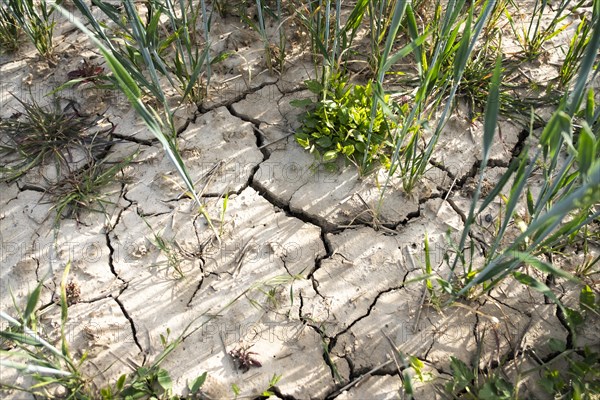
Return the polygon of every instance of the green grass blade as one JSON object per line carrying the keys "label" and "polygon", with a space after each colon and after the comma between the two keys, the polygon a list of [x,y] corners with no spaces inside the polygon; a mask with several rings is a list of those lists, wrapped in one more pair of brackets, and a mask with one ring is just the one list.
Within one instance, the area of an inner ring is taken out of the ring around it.
{"label": "green grass blade", "polygon": [[[483,155],[480,167],[480,175],[477,186],[472,199],[469,212],[459,244],[459,248],[463,249],[472,224],[475,218],[475,209],[480,195],[484,177],[484,173],[486,168],[495,134],[499,109],[499,90],[501,77],[502,65],[501,56],[498,55],[489,90],[488,99],[486,105],[484,125],[483,147],[482,151]],[[453,274],[458,260],[456,256],[451,270]],[[505,185],[498,185],[498,191]],[[507,179],[510,174],[506,174]],[[491,202],[491,196],[488,196]]]}
{"label": "green grass blade", "polygon": [[514,270],[513,275],[517,281],[530,287],[541,293],[545,296],[552,300],[556,305],[564,311],[566,315],[564,306],[548,286],[534,278],[526,274]]}
{"label": "green grass blade", "polygon": [[395,64],[401,59],[405,57],[412,52],[418,51],[420,47],[427,39],[431,35],[428,31],[423,34],[418,36],[414,39],[407,45],[392,55],[386,60],[382,66],[382,70],[387,71]]}
{"label": "green grass blade", "polygon": [[[382,89],[382,85],[386,71],[384,68],[392,49],[406,9],[407,1],[403,0],[398,0],[395,6],[385,45],[379,63],[377,74],[377,85],[374,86],[375,91]],[[367,146],[370,146],[375,117],[376,116],[379,102],[377,96],[374,96],[372,102],[369,128],[366,141]],[[362,165],[366,165],[367,163],[368,152],[364,152]]]}
{"label": "green grass blade", "polygon": [[482,171],[486,168],[493,143],[498,118],[500,103],[500,92],[499,94],[502,68],[502,56],[498,54],[495,67],[490,85],[488,99],[485,108],[483,144],[483,154],[481,167]]}
{"label": "green grass blade", "polygon": [[[408,3],[406,9],[406,22],[409,34],[413,42],[416,42],[421,35],[419,35],[419,31],[412,3]],[[415,55],[415,59],[418,73],[420,78],[423,79],[423,60],[425,59],[420,44],[413,50]],[[425,31],[423,35],[429,30],[425,26]]]}
{"label": "green grass blade", "polygon": [[66,291],[67,280],[71,265],[70,259],[65,266],[62,277],[60,285],[60,295],[61,317],[61,347],[62,353],[66,359],[71,359],[68,347],[67,338],[65,332],[65,328],[67,323],[68,315],[68,301]]}
{"label": "green grass blade", "polygon": [[40,296],[41,290],[43,286],[42,281],[40,281],[34,290],[29,296],[27,302],[23,315],[24,326],[29,326],[29,323],[37,305]]}
{"label": "green grass blade", "polygon": [[490,257],[492,257],[497,249],[504,234],[510,222],[512,221],[514,213],[525,187],[527,180],[531,175],[536,164],[528,162],[527,153],[523,153],[520,164],[513,181],[513,185],[509,194],[508,201],[506,205],[504,220],[497,234],[496,239],[493,244],[490,251]]}
{"label": "green grass blade", "polygon": [[[147,33],[141,22],[141,17],[138,15],[132,0],[125,0],[124,4],[130,24],[132,28],[132,35],[138,45],[139,49],[149,73],[154,87],[160,88],[160,81],[156,70],[154,61],[151,56],[146,39]],[[160,95],[158,99],[164,104],[167,103],[162,90],[158,90]]]}
{"label": "green grass blade", "polygon": [[579,74],[573,89],[569,97],[566,112],[572,117],[576,111],[577,112],[581,103],[589,75],[592,70],[597,59],[598,52],[600,49],[600,0],[593,0],[593,17],[594,25],[592,29],[592,36],[587,46],[585,54],[581,62]]}
{"label": "green grass blade", "polygon": [[[195,61],[196,64],[192,73],[190,76],[188,84],[184,91],[184,99],[192,91],[203,69],[203,67],[209,56],[210,47],[206,46],[200,58]],[[206,63],[209,64],[211,63]]]}
{"label": "green grass blade", "polygon": [[[36,342],[43,346],[47,349],[52,353],[62,359],[68,361],[61,352],[49,343],[40,337],[40,335],[23,325],[18,321],[11,317],[3,311],[0,311],[0,318],[6,320],[10,324],[17,327],[23,329],[23,333]],[[1,332],[5,331],[0,331]]]}
{"label": "green grass blade", "polygon": [[467,63],[471,53],[468,52],[470,43],[472,37],[471,34],[473,14],[473,7],[469,7],[469,11],[465,25],[456,55],[454,61],[454,81],[459,82],[463,71]]}
{"label": "green grass blade", "polygon": [[50,375],[54,375],[63,376],[67,377],[72,375],[70,372],[48,367],[32,365],[12,362],[7,360],[0,359],[0,366],[3,366],[16,369],[25,373],[31,374]]}
{"label": "green grass blade", "polygon": [[505,172],[489,194],[486,197],[483,201],[477,212],[477,214],[481,213],[488,205],[494,201],[499,194],[504,188],[512,176],[521,164],[519,159],[514,159],[509,166],[506,172]]}
{"label": "green grass blade", "polygon": [[598,139],[595,137],[586,121],[582,121],[582,127],[579,138],[577,159],[579,166],[579,170],[582,177],[584,180],[586,178],[596,156],[596,149],[598,145]]}

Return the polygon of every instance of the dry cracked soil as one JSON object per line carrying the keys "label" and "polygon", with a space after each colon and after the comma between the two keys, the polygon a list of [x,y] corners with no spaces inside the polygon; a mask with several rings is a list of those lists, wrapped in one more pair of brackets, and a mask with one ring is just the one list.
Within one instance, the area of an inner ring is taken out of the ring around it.
{"label": "dry cracked soil", "polygon": [[[520,350],[537,349],[539,358],[546,356],[548,339],[570,340],[570,334],[555,305],[529,288],[507,282],[481,298],[444,309],[434,307],[420,278],[425,269],[424,234],[428,236],[434,273],[445,277],[449,273],[442,257],[461,233],[480,156],[482,126],[468,124],[459,115],[450,119],[427,173],[413,194],[404,193],[400,182],[392,181],[382,200],[381,212],[375,217],[385,172],[361,178],[353,165],[339,164],[335,172],[322,167],[294,141],[300,110],[289,105],[291,100],[308,97],[302,82],[315,74],[309,57],[300,54],[290,59],[282,75],[266,72],[259,37],[233,17],[214,21],[215,51],[238,50],[214,70],[209,96],[201,107],[181,107],[177,112],[178,148],[219,235],[215,234],[187,196],[169,159],[123,97],[114,92],[85,87],[72,88],[61,93],[81,113],[91,117],[100,131],[110,130],[111,144],[104,149],[103,159],[115,161],[135,153],[135,159],[101,190],[104,199],[102,212],[84,210],[55,224],[55,207],[44,186],[62,177],[48,165],[37,167],[11,183],[0,183],[1,309],[11,314],[14,300],[20,305],[42,279],[39,319],[45,333],[55,341],[59,336],[60,314],[57,295],[65,265],[71,263],[69,279],[80,291],[68,309],[67,336],[74,356],[90,353],[82,368],[98,387],[113,383],[135,366],[150,362],[162,351],[161,335],[171,340],[183,333],[183,340],[160,365],[171,374],[175,393],[186,394],[188,382],[207,370],[209,376],[201,391],[209,398],[233,398],[232,383],[240,389],[240,398],[259,396],[274,375],[281,375],[273,399],[396,399],[403,382],[391,346],[422,361],[425,380],[414,379],[416,399],[444,398],[443,387],[451,378],[451,355],[470,365],[477,356],[482,372],[501,367],[509,378],[536,364]],[[21,109],[16,97],[50,101],[44,95],[68,80],[67,72],[76,69],[83,58],[101,60],[84,37],[64,23],[57,30],[56,66],[49,66],[28,47],[0,59],[2,119]],[[492,185],[527,139],[526,129],[514,121],[501,120],[502,139],[496,142],[488,178]],[[0,381],[28,385],[28,378],[1,366]],[[520,382],[523,392],[543,397],[533,375]],[[600,335],[592,327],[576,340],[597,345]],[[256,365],[241,367],[234,351],[247,352]],[[85,155],[69,154],[74,169],[86,167]],[[3,399],[23,398],[22,392],[3,391]],[[478,223],[484,241],[489,220]]]}

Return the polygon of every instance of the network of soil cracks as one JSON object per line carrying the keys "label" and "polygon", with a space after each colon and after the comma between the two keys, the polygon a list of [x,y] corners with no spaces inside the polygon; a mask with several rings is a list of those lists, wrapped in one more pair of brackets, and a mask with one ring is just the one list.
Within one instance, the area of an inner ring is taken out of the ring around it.
{"label": "network of soil cracks", "polygon": [[[70,279],[80,290],[70,307],[66,333],[74,355],[90,353],[82,368],[98,387],[114,383],[121,374],[132,372],[132,366],[151,362],[162,350],[160,335],[173,339],[184,332],[184,340],[160,365],[172,375],[175,393],[186,394],[187,383],[207,370],[209,376],[202,390],[208,398],[233,398],[232,383],[239,387],[241,396],[256,396],[267,388],[272,375],[283,375],[273,390],[282,399],[396,398],[403,382],[391,346],[424,362],[425,382],[414,379],[416,399],[444,398],[443,388],[450,378],[450,356],[471,364],[478,361],[482,375],[501,368],[508,380],[553,355],[547,344],[550,337],[572,344],[573,339],[556,305],[531,289],[507,281],[485,296],[447,308],[433,307],[423,282],[415,279],[424,274],[424,237],[427,232],[436,275],[448,276],[443,257],[462,230],[479,164],[482,126],[469,124],[457,113],[448,123],[428,172],[413,193],[402,192],[400,182],[393,182],[384,195],[380,214],[375,214],[386,172],[361,178],[354,166],[340,164],[336,172],[324,169],[296,143],[293,134],[300,110],[289,105],[291,100],[310,96],[302,82],[315,73],[309,57],[291,54],[283,75],[266,72],[261,41],[253,32],[233,18],[214,20],[215,51],[230,50],[236,54],[215,67],[208,99],[201,106],[178,109],[179,150],[220,236],[219,240],[184,192],[177,174],[159,144],[118,93],[82,86],[60,92],[61,105],[90,118],[100,132],[109,131],[110,144],[103,148],[102,159],[114,162],[136,152],[134,161],[122,169],[113,182],[100,189],[104,199],[102,212],[83,210],[55,225],[52,197],[45,190],[51,181],[64,179],[49,165],[36,167],[12,183],[0,183],[1,309],[12,314],[14,297],[20,305],[41,279],[45,281],[39,314],[46,335],[58,338],[60,317],[57,293],[66,263],[71,261]],[[26,44],[17,54],[1,57],[1,118],[8,118],[21,108],[15,97],[50,102],[46,94],[65,81],[83,59],[99,62],[101,58],[83,36],[66,24],[58,27],[55,66],[40,60]],[[512,120],[502,120],[488,177],[491,186],[528,139],[527,130]],[[533,373],[520,381],[522,392],[544,397],[536,383],[540,376]],[[2,366],[0,381],[27,386],[29,379]],[[576,337],[579,346],[600,341],[593,323]],[[68,154],[75,170],[87,168],[86,158],[75,151]],[[477,223],[482,241],[496,217],[492,215]],[[242,369],[235,355],[249,350],[254,364]],[[2,398],[21,398],[22,393],[6,391]],[[568,262],[578,263],[576,254]]]}

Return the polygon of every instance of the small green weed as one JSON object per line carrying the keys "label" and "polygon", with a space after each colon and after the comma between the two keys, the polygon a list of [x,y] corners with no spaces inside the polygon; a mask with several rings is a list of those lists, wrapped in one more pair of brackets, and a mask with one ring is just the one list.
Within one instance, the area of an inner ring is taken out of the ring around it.
{"label": "small green weed", "polygon": [[500,374],[494,373],[479,385],[478,380],[479,371],[468,366],[461,360],[451,356],[451,363],[452,379],[445,385],[445,390],[455,398],[461,393],[466,393],[459,398],[464,398],[486,400],[509,400],[514,398],[514,388],[512,384],[501,377]]}
{"label": "small green weed", "polygon": [[[600,353],[586,346],[576,348],[561,340],[551,338],[547,344],[551,358],[543,361],[540,366],[522,372],[521,376],[525,376],[532,373],[538,373],[542,376],[539,382],[542,389],[556,398],[573,400],[578,399],[592,400],[597,398],[600,393]],[[594,322],[587,319],[591,316],[597,319],[600,309],[600,298],[589,286],[585,285],[580,289],[578,309],[563,307],[572,334],[575,338],[583,324]],[[562,365],[556,365],[560,361]]]}
{"label": "small green weed", "polygon": [[[300,106],[308,105],[310,110],[302,116],[302,127],[296,132],[296,140],[304,149],[308,150],[324,163],[331,163],[341,155],[357,166],[362,174],[370,173],[377,164],[389,167],[389,155],[392,149],[391,132],[395,127],[395,123],[385,117],[380,107],[372,121],[371,114],[373,95],[373,90],[370,82],[365,85],[349,85],[345,78],[336,75],[325,89],[318,81],[307,81],[306,84],[310,91],[318,95],[323,95],[323,99],[315,103],[308,99],[298,101],[292,104]],[[372,133],[370,143],[367,137],[370,127],[372,127]],[[385,97],[384,103],[388,101],[389,97]]]}
{"label": "small green weed", "polygon": [[145,223],[151,231],[154,239],[153,243],[167,258],[167,267],[172,268],[176,271],[179,277],[182,278],[185,276],[180,266],[181,262],[177,250],[173,244],[165,239],[162,234],[155,231],[146,219],[142,217]]}
{"label": "small green weed", "polygon": [[[128,376],[124,374],[120,376],[114,386],[108,386],[101,389],[99,394],[101,399],[106,400],[129,399],[155,399],[176,400],[189,398],[192,399],[200,398],[200,390],[205,381],[207,376],[206,372],[196,378],[188,383],[188,397],[182,397],[173,394],[173,382],[168,371],[159,366],[161,360],[160,356],[157,361],[148,366],[140,366],[136,368],[135,372]],[[172,346],[164,350],[163,354],[172,351]]]}
{"label": "small green weed", "polygon": [[559,355],[567,354],[565,356],[568,366],[565,372],[564,368],[559,369],[554,367],[549,363],[545,366],[540,383],[542,387],[548,394],[556,396],[566,399],[580,399],[591,400],[596,398],[600,393],[600,353],[595,352],[586,346],[582,351],[574,352],[565,349],[564,343],[556,340],[550,342],[551,350],[559,351]]}
{"label": "small green weed", "polygon": [[269,398],[273,396],[276,396],[276,394],[273,390],[274,388],[281,379],[282,375],[273,374],[269,381],[267,389],[263,391],[260,395],[261,398]]}

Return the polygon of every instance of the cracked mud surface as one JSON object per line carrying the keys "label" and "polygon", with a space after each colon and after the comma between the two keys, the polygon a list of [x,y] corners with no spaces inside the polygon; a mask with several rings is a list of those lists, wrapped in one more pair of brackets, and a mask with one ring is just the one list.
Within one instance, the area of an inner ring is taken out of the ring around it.
{"label": "cracked mud surface", "polygon": [[[207,370],[209,378],[202,390],[210,398],[230,398],[232,383],[241,388],[240,396],[258,397],[273,375],[283,375],[275,389],[279,399],[330,399],[395,398],[402,383],[390,344],[423,361],[430,379],[415,386],[416,399],[444,398],[441,389],[450,377],[450,355],[470,364],[478,356],[480,370],[492,370],[504,362],[507,375],[553,356],[545,346],[550,338],[573,341],[558,308],[542,296],[521,286],[501,285],[486,297],[440,311],[431,303],[422,280],[425,261],[423,241],[427,232],[435,275],[448,276],[442,255],[450,250],[448,236],[456,242],[464,223],[480,161],[481,126],[469,126],[457,117],[449,123],[431,166],[415,193],[403,193],[400,182],[392,181],[376,218],[375,214],[385,173],[361,178],[354,167],[340,164],[335,172],[325,170],[289,136],[297,126],[298,111],[288,102],[308,95],[301,83],[311,75],[313,66],[298,57],[281,77],[262,72],[252,82],[230,81],[227,69],[258,67],[261,60],[228,61],[220,80],[217,72],[214,90],[220,92],[198,109],[180,109],[178,149],[220,235],[220,241],[184,193],[183,186],[159,144],[121,99],[79,98],[84,105],[95,104],[94,111],[110,117],[115,140],[104,159],[117,160],[136,152],[135,161],[121,170],[122,179],[103,188],[108,200],[104,213],[84,212],[75,219],[63,219],[56,230],[51,202],[36,185],[44,171],[33,171],[14,183],[0,183],[1,310],[12,309],[11,291],[19,305],[40,281],[44,281],[40,319],[48,336],[57,340],[60,311],[56,295],[66,263],[72,261],[70,279],[80,287],[80,300],[69,307],[68,337],[74,354],[89,353],[85,370],[99,387],[112,383],[133,367],[152,361],[162,350],[160,335],[183,336],[183,341],[161,364],[173,377],[174,393],[186,393],[187,383]],[[497,142],[487,177],[492,185],[524,145],[523,127],[512,121],[501,121],[502,140]],[[3,60],[0,69],[15,84],[1,92],[16,91],[29,72],[22,60]],[[248,345],[263,366],[244,372],[237,369],[228,351]],[[46,92],[64,77],[64,71],[31,71],[32,75],[48,74],[41,84]],[[490,235],[485,221],[477,225],[472,237],[483,247]],[[577,336],[577,346],[599,343],[597,329]],[[245,40],[223,31],[221,47]],[[3,119],[10,115],[14,101],[8,100],[1,109]],[[526,393],[536,393],[535,378],[524,382]],[[0,378],[23,382],[2,367]],[[156,234],[165,239],[169,251],[158,248]],[[22,394],[5,392],[3,398],[21,398]],[[532,348],[540,349],[533,358],[525,354]]]}

